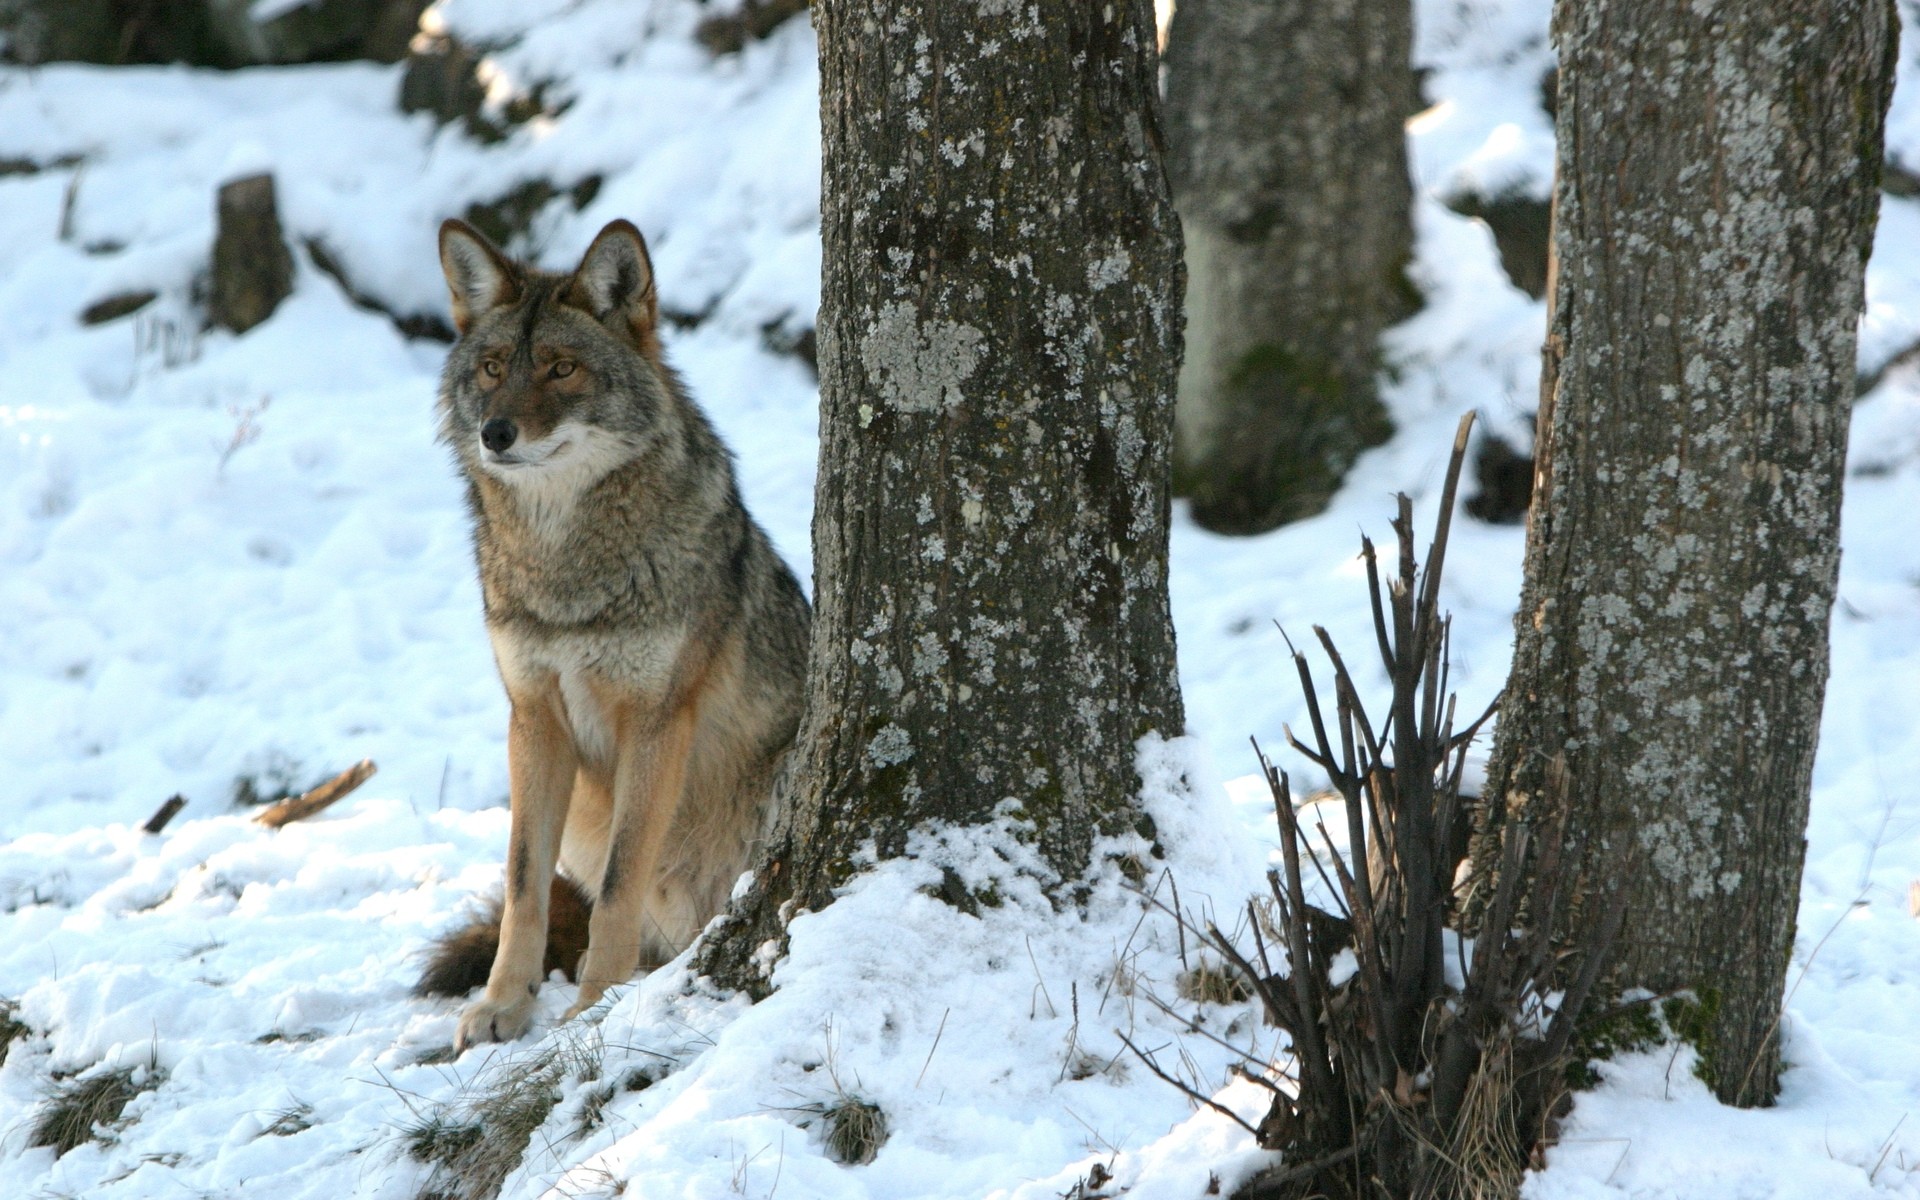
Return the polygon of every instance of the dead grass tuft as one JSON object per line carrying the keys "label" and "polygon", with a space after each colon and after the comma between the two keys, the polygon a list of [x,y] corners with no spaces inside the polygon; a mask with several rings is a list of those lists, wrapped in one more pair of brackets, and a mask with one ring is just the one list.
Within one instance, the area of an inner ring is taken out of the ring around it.
{"label": "dead grass tuft", "polygon": [[258,761],[256,769],[237,775],[232,785],[230,799],[234,808],[255,808],[265,806],[300,794],[306,790],[301,781],[305,778],[306,769],[302,763],[282,751],[270,751]]}
{"label": "dead grass tuft", "polygon": [[1252,993],[1245,979],[1219,962],[1202,958],[1194,967],[1180,975],[1176,982],[1178,994],[1183,998],[1192,1002],[1225,1005],[1245,1001]]}
{"label": "dead grass tuft", "polygon": [[830,1093],[827,1098],[797,1106],[793,1111],[808,1114],[800,1123],[803,1127],[820,1126],[824,1145],[830,1157],[843,1165],[861,1165],[872,1162],[888,1138],[890,1131],[885,1114],[878,1104],[861,1096],[842,1081],[838,1065],[838,1039],[830,1020],[825,1027],[826,1052],[822,1061],[830,1082]]}
{"label": "dead grass tuft", "polygon": [[1457,1165],[1456,1194],[1463,1200],[1502,1200],[1519,1194],[1530,1147],[1522,1144],[1523,1137],[1535,1131],[1523,1130],[1522,1123],[1527,1119],[1522,1090],[1515,1088],[1513,1028],[1502,1027],[1482,1050],[1482,1058],[1466,1089],[1453,1132],[1454,1140],[1448,1159]]}
{"label": "dead grass tuft", "polygon": [[861,1165],[872,1162],[890,1134],[884,1112],[873,1102],[842,1092],[835,1100],[822,1106],[820,1110],[826,1148],[835,1160],[844,1165]]}
{"label": "dead grass tuft", "polygon": [[575,1139],[584,1138],[605,1124],[605,1108],[619,1092],[618,1085],[611,1081],[603,1081],[588,1086],[582,1094],[579,1106],[574,1115],[572,1134]]}
{"label": "dead grass tuft", "polygon": [[319,1040],[321,1035],[316,1031],[307,1031],[287,1032],[279,1030],[272,1030],[255,1038],[255,1044],[289,1043],[294,1044],[309,1043]]}
{"label": "dead grass tuft", "polygon": [[658,1077],[653,1071],[643,1067],[637,1067],[628,1071],[621,1083],[621,1090],[628,1092],[635,1092],[644,1091],[658,1081]]}
{"label": "dead grass tuft", "polygon": [[14,1041],[27,1037],[32,1032],[29,1026],[18,1017],[18,1003],[10,999],[0,998],[0,1066],[4,1066]]}
{"label": "dead grass tuft", "polygon": [[451,1043],[442,1042],[420,1050],[413,1058],[414,1065],[442,1065],[456,1061],[459,1056],[454,1050]]}
{"label": "dead grass tuft", "polygon": [[133,1098],[158,1086],[164,1076],[152,1058],[147,1064],[102,1070],[69,1078],[57,1084],[32,1121],[28,1139],[28,1147],[52,1146],[59,1157],[91,1140],[104,1140]]}
{"label": "dead grass tuft", "polygon": [[305,1102],[296,1102],[272,1114],[273,1119],[262,1130],[262,1136],[291,1136],[313,1127],[313,1107]]}
{"label": "dead grass tuft", "polygon": [[[525,1053],[504,1056],[477,1076],[461,1096],[422,1114],[400,1131],[409,1156],[433,1166],[421,1200],[492,1200],[509,1174],[521,1163],[533,1135],[550,1117],[568,1083],[591,1083],[599,1078],[603,1049],[596,1031],[558,1037]],[[593,1107],[595,1123],[612,1091],[596,1105],[590,1095],[582,1108]],[[583,1120],[575,1130],[581,1134],[593,1127]]]}
{"label": "dead grass tuft", "polygon": [[484,1135],[485,1131],[478,1121],[456,1121],[443,1114],[433,1113],[402,1129],[403,1138],[409,1155],[418,1161],[435,1164],[456,1160],[467,1153]]}

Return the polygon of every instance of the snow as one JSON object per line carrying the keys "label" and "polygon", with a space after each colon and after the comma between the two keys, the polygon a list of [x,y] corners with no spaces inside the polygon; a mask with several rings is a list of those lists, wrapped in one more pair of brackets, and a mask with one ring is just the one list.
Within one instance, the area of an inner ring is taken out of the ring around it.
{"label": "snow", "polygon": [[[362,64],[233,72],[57,66],[0,74],[0,156],[46,167],[0,178],[0,755],[0,989],[32,1029],[0,1068],[0,1192],[23,1196],[414,1197],[428,1176],[401,1143],[411,1121],[555,1046],[597,1042],[605,1081],[645,1068],[653,1085],[613,1095],[597,1129],[573,1133],[590,1085],[573,1079],[504,1196],[704,1196],[1053,1198],[1102,1165],[1130,1198],[1194,1198],[1267,1162],[1244,1130],[1152,1077],[1121,1034],[1249,1120],[1263,1107],[1216,1038],[1261,1057],[1278,1039],[1247,1006],[1178,1002],[1183,947],[1171,921],[1103,872],[1082,916],[1054,913],[1015,830],[922,839],[914,856],[865,873],[830,910],[798,919],[774,996],[757,1006],[712,994],[675,964],[620,992],[595,1024],[553,1028],[573,989],[547,986],[536,1039],[444,1061],[457,1007],[407,997],[420,947],[499,879],[506,833],[505,706],[482,633],[460,492],[430,415],[441,347],[403,338],[312,266],[303,242],[324,242],[356,288],[401,315],[444,311],[432,237],[439,220],[533,178],[602,184],[583,211],[556,198],[519,249],[563,265],[613,216],[631,217],[650,238],[666,310],[704,319],[667,331],[668,351],[737,453],[748,504],[805,578],[817,440],[814,386],[803,365],[763,348],[765,327],[803,328],[817,301],[818,117],[812,34],[797,23],[719,63],[693,42],[694,0],[441,0],[429,17],[490,51],[495,100],[542,85],[550,113],[491,147],[396,109],[399,69]],[[1745,1113],[1718,1106],[1672,1046],[1607,1062],[1526,1193],[1536,1199],[1920,1196],[1920,933],[1905,897],[1920,867],[1920,548],[1905,524],[1920,507],[1920,367],[1896,364],[1857,409],[1847,487],[1842,574],[1777,1107]],[[1171,582],[1192,738],[1138,749],[1167,859],[1143,857],[1149,891],[1231,925],[1273,845],[1268,797],[1250,778],[1250,734],[1272,752],[1304,717],[1279,634],[1323,623],[1344,647],[1367,642],[1357,534],[1382,535],[1399,489],[1428,528],[1454,423],[1467,410],[1521,444],[1535,400],[1543,307],[1506,283],[1487,232],[1440,203],[1467,188],[1547,191],[1553,141],[1537,95],[1548,62],[1545,0],[1422,0],[1419,51],[1433,108],[1411,123],[1423,311],[1390,335],[1396,439],[1364,457],[1326,515],[1258,539],[1225,540],[1176,521]],[[294,296],[246,336],[200,332],[191,300],[211,242],[217,184],[271,168],[298,266]],[[1463,518],[1456,523],[1447,586],[1462,707],[1484,706],[1505,677],[1523,535]],[[1920,336],[1920,201],[1887,199],[1871,266],[1860,365],[1875,370]],[[28,1122],[56,1077],[152,1062],[161,1082],[134,1100],[110,1137],[61,1156],[26,1146]],[[365,756],[381,764],[374,780],[321,817],[268,832],[230,803],[238,780],[299,789]],[[842,1167],[824,1153],[818,1112],[846,1092],[880,1104],[893,1133],[871,1165]],[[1890,127],[1893,159],[1920,162],[1920,114],[1906,54]],[[970,917],[924,894],[945,867],[1001,901]],[[110,294],[157,290],[138,315],[86,328],[77,313]],[[173,792],[190,803],[162,836],[138,825]],[[306,1129],[275,1124],[304,1105]]]}

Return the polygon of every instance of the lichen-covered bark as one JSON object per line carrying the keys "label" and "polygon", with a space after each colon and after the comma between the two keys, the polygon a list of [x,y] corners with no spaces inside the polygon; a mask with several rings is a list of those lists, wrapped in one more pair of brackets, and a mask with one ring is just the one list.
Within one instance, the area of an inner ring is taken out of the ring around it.
{"label": "lichen-covered bark", "polygon": [[1253,533],[1322,511],[1358,452],[1385,439],[1392,429],[1376,392],[1379,334],[1415,306],[1403,269],[1411,256],[1411,195],[1403,123],[1415,106],[1409,0],[1180,0],[1171,26],[1167,60],[1169,168],[1186,237],[1188,348],[1180,377],[1175,479],[1199,523],[1222,532]]}
{"label": "lichen-covered bark", "polygon": [[1578,843],[1571,861],[1591,898],[1624,886],[1628,905],[1615,976],[1621,984],[1697,991],[1707,1017],[1703,1062],[1720,1097],[1743,1105],[1770,1101],[1779,1067],[1777,1024],[1794,927],[1839,551],[1839,510],[1865,261],[1871,240],[1897,22],[1888,2],[1811,6],[1789,0],[1675,4],[1662,0],[1560,0],[1554,25],[1560,65],[1554,286],[1517,651],[1488,782],[1511,821],[1545,805],[1570,809]]}
{"label": "lichen-covered bark", "polygon": [[1180,350],[1180,241],[1161,163],[1152,6],[1145,0],[1034,6],[1006,0],[828,0],[813,6],[821,56],[824,274],[819,329],[823,444],[814,518],[816,605],[807,710],[791,762],[790,811],[750,897],[702,960],[724,983],[756,985],[750,954],[783,925],[782,903],[822,904],[864,841],[897,855],[913,828],[932,821],[976,823],[1006,815],[1030,823],[1037,846],[1064,881],[1086,867],[1094,837],[1138,822],[1134,743],[1146,731],[1183,728],[1165,586],[1173,384]]}

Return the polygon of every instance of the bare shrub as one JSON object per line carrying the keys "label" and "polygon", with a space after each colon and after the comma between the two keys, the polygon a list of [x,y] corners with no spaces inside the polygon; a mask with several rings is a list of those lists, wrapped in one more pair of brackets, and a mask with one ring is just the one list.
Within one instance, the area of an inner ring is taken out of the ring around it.
{"label": "bare shrub", "polygon": [[[1337,648],[1323,628],[1313,630],[1333,671],[1335,708],[1328,722],[1305,654],[1292,653],[1313,726],[1310,744],[1285,731],[1289,744],[1330,778],[1339,804],[1297,808],[1288,775],[1260,756],[1280,828],[1283,869],[1268,872],[1270,897],[1248,904],[1249,951],[1210,923],[1198,930],[1291,1037],[1290,1058],[1278,1063],[1244,1062],[1241,1073],[1270,1091],[1270,1110],[1253,1131],[1263,1147],[1284,1152],[1284,1163],[1249,1180],[1238,1197],[1475,1200],[1513,1196],[1564,1095],[1570,1039],[1621,921],[1618,903],[1586,904],[1595,917],[1577,945],[1554,944],[1549,935],[1571,900],[1558,870],[1563,830],[1558,823],[1508,824],[1499,854],[1479,886],[1490,897],[1477,941],[1449,929],[1465,812],[1459,788],[1469,742],[1494,710],[1459,726],[1448,684],[1449,620],[1439,613],[1438,595],[1453,504],[1471,423],[1470,415],[1459,427],[1424,574],[1416,557],[1409,498],[1398,499],[1397,563],[1385,584],[1372,542],[1362,539],[1378,652],[1392,686],[1385,722],[1371,718]],[[1344,816],[1347,851],[1342,855],[1316,811],[1330,808]],[[1315,883],[1331,909],[1307,898]]]}

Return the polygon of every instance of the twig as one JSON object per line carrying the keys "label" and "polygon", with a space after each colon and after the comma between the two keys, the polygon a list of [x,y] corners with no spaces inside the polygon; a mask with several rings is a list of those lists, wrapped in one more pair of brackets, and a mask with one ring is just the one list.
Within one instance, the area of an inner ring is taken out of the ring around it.
{"label": "twig", "polygon": [[254,818],[256,822],[271,828],[278,828],[313,815],[333,804],[356,789],[375,774],[377,767],[371,759],[365,759],[302,795],[280,801],[263,810]]}
{"label": "twig", "polygon": [[185,806],[187,802],[183,795],[176,794],[162,804],[152,815],[142,827],[143,831],[148,834],[158,834]]}
{"label": "twig", "polygon": [[[1176,929],[1178,949],[1178,955],[1183,973],[1192,971],[1187,956],[1184,921],[1176,921]],[[1178,913],[1183,911],[1177,887],[1177,882],[1169,871],[1165,874],[1171,890],[1173,910]]]}
{"label": "twig", "polygon": [[[1450,530],[1453,504],[1469,438],[1476,414],[1470,411],[1463,415],[1458,425],[1443,488],[1433,541],[1430,545],[1418,606],[1420,610],[1437,611],[1439,585],[1443,569]],[[1424,651],[1424,643],[1416,643],[1416,649]]]}
{"label": "twig", "polygon": [[1143,893],[1146,900],[1141,913],[1127,940],[1116,957],[1114,970],[1109,973],[1107,982],[1102,992],[1100,1004],[1096,1011],[1096,1015],[1102,1012],[1134,939],[1153,907],[1161,882],[1166,881],[1170,873],[1163,870],[1160,880],[1157,880],[1152,893]]}
{"label": "twig", "polygon": [[1393,648],[1389,640],[1387,622],[1382,606],[1376,549],[1372,541],[1363,534],[1361,538],[1362,546],[1362,556],[1366,564],[1369,598],[1378,648],[1380,652],[1383,668],[1390,676],[1394,668]]}
{"label": "twig", "polygon": [[75,224],[74,218],[77,205],[78,192],[85,173],[87,164],[82,160],[77,166],[73,174],[69,179],[63,193],[57,230],[57,239],[62,242],[71,242],[74,236]]}
{"label": "twig", "polygon": [[[1740,1091],[1744,1093],[1767,1047],[1776,1038],[1786,1007],[1790,1003],[1824,946],[1854,909],[1864,902],[1871,889],[1870,879],[1873,861],[1877,854],[1892,814],[1891,802],[1884,812],[1880,826],[1871,842],[1859,892],[1817,942],[1786,991],[1764,1037],[1742,1077]],[[1916,883],[1916,891],[1910,893],[1910,908],[1920,917],[1920,883]]]}
{"label": "twig", "polygon": [[1160,1079],[1176,1088],[1194,1102],[1203,1105],[1228,1118],[1259,1140],[1259,1131],[1229,1109],[1164,1071],[1151,1056],[1134,1045],[1123,1033],[1115,1028],[1114,1033],[1126,1047],[1130,1050]]}
{"label": "twig", "polygon": [[1871,1185],[1893,1148],[1895,1137],[1910,1113],[1903,1113],[1890,1132],[1885,1142],[1881,1153],[1874,1167],[1869,1175],[1869,1184]]}
{"label": "twig", "polygon": [[1851,913],[1866,898],[1867,890],[1863,889],[1845,908],[1816,943],[1785,993],[1765,1035],[1743,1074],[1739,1092],[1744,1093],[1765,1053],[1766,1047],[1776,1039],[1786,1008],[1827,942]]}
{"label": "twig", "polygon": [[944,1011],[928,1054],[914,1086],[918,1087],[930,1065],[933,1055],[939,1045],[950,1011],[950,1007]]}
{"label": "twig", "polygon": [[[1051,1018],[1058,1018],[1057,1008],[1052,1001],[1046,988],[1031,945],[1031,938],[1029,934],[1025,939],[1025,946],[1036,977],[1036,989],[1039,996],[1045,999],[1049,1007]],[[1030,1019],[1037,1014],[1037,1005],[1030,1003]]]}
{"label": "twig", "polygon": [[[1193,1024],[1190,1018],[1183,1015],[1149,991],[1143,991],[1142,995],[1146,1002],[1164,1015],[1176,1021],[1188,1024],[1190,1032],[1195,1033],[1248,1063],[1265,1068],[1271,1065],[1266,1059],[1256,1053],[1257,1038],[1253,1048],[1244,1048],[1234,1045],[1201,1025]],[[1271,1081],[1248,1074],[1242,1075],[1270,1090],[1276,1090]],[[1231,1069],[1245,1070],[1236,1064]]]}

